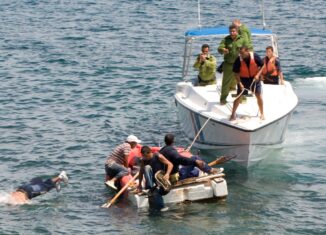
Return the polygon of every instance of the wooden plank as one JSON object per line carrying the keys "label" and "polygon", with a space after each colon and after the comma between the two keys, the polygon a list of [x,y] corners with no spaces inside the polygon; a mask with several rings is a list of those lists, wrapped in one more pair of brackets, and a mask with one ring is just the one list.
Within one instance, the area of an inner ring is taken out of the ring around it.
{"label": "wooden plank", "polygon": [[208,175],[200,177],[195,177],[189,178],[182,180],[178,181],[176,184],[172,185],[172,189],[176,187],[182,186],[185,185],[199,183],[204,181],[208,181],[212,179],[217,178],[223,177],[226,175],[222,173],[219,174],[209,175]]}

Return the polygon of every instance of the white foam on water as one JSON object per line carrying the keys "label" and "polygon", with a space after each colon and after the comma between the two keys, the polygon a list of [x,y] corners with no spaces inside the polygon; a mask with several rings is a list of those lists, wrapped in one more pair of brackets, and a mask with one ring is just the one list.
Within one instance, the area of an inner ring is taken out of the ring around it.
{"label": "white foam on water", "polygon": [[10,193],[4,192],[0,192],[0,204],[11,204],[11,197]]}
{"label": "white foam on water", "polygon": [[314,86],[323,87],[326,85],[326,77],[306,77],[308,78],[303,78],[295,79],[296,84],[297,83],[301,83],[305,85],[310,85]]}
{"label": "white foam on water", "polygon": [[3,204],[11,205],[15,205],[30,204],[30,201],[23,203],[19,203],[13,200],[12,196],[11,198],[11,193],[6,192],[2,191],[0,191],[0,205]]}
{"label": "white foam on water", "polygon": [[303,79],[305,83],[306,82],[312,83],[316,82],[320,83],[318,82],[326,83],[326,77],[308,77]]}

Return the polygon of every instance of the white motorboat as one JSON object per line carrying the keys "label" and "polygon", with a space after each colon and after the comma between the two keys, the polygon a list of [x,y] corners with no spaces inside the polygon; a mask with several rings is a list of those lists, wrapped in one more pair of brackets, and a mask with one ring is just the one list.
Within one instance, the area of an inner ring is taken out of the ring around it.
{"label": "white motorboat", "polygon": [[[204,175],[197,177],[189,178],[178,182],[171,190],[167,195],[163,196],[163,200],[165,204],[178,203],[189,201],[197,201],[215,198],[220,199],[225,198],[228,194],[227,185],[223,173],[217,173],[219,174]],[[128,197],[133,204],[139,208],[149,208],[148,195],[146,194],[140,194],[129,192]],[[223,168],[220,168],[220,172],[222,172]]]}
{"label": "white motorboat", "polygon": [[[183,75],[184,81],[178,83],[176,90],[175,99],[180,126],[186,136],[190,141],[194,140],[194,146],[200,149],[215,150],[222,154],[235,154],[238,156],[234,160],[247,167],[262,159],[270,149],[281,144],[285,140],[285,135],[290,118],[298,102],[298,98],[294,92],[290,83],[286,81],[284,85],[272,85],[262,84],[265,120],[260,120],[259,115],[259,110],[255,96],[247,97],[246,104],[240,104],[237,110],[237,121],[229,121],[236,91],[230,93],[227,98],[227,105],[220,105],[221,75],[217,78],[217,84],[205,86],[194,86],[193,80],[198,78],[195,72],[189,72],[189,67],[192,67],[192,61],[197,57],[191,52],[196,40],[201,42],[201,44],[206,43],[213,39],[215,46],[221,39],[229,34],[227,27],[218,27],[216,28],[201,28],[187,31],[185,34],[185,48],[183,70]],[[256,46],[259,45],[263,48],[272,44],[275,54],[278,55],[276,36],[270,30],[262,29],[251,29],[255,50],[257,53]],[[267,40],[267,42],[258,44],[257,39]],[[261,48],[260,54],[264,53]]]}

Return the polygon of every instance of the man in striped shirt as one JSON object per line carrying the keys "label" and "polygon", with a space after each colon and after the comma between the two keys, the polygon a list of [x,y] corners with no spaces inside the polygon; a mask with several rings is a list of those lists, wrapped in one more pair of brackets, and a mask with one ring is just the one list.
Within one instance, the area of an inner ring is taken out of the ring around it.
{"label": "man in striped shirt", "polygon": [[107,158],[105,163],[106,179],[106,184],[111,187],[116,189],[116,185],[115,184],[118,180],[124,176],[129,174],[128,167],[128,159],[131,149],[136,148],[137,144],[142,142],[137,137],[133,135],[129,135],[124,143],[117,146],[114,150]]}

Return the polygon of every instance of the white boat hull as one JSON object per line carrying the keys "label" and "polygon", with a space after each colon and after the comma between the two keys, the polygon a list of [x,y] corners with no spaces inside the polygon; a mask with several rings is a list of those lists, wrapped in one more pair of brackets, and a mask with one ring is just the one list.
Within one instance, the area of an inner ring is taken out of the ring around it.
{"label": "white boat hull", "polygon": [[[214,198],[225,198],[228,194],[227,185],[225,179],[221,178],[217,178],[207,181],[184,186],[180,186],[171,190],[167,195],[163,196],[164,204],[178,203],[186,201],[195,201]],[[148,199],[147,195],[140,195],[132,193],[129,193],[128,197],[133,204],[139,208],[148,208],[149,206]]]}
{"label": "white boat hull", "polygon": [[[285,87],[274,85],[264,86],[264,107],[266,120],[261,121],[258,114],[258,106],[254,97],[247,97],[247,104],[239,106],[238,117],[236,122],[229,121],[233,100],[230,94],[228,98],[228,106],[220,106],[218,91],[215,86],[199,87],[193,87],[191,83],[183,82],[178,84],[177,92],[175,96],[177,110],[181,128],[187,138],[191,141],[197,137],[194,145],[199,149],[214,150],[219,150],[219,153],[239,155],[234,160],[245,166],[248,166],[262,159],[270,149],[281,144],[284,140],[288,124],[292,113],[297,104],[297,98],[293,92],[292,88],[289,84]],[[277,93],[282,94],[276,98],[274,97]],[[289,102],[285,106],[284,102]]]}

